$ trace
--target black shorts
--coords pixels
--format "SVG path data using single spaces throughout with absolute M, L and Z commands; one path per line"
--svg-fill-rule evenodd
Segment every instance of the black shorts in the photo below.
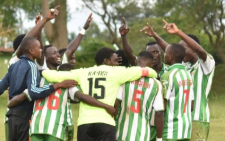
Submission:
M 110 125 L 103 123 L 93 123 L 91 124 L 86 124 L 78 126 L 77 136 L 78 140 L 79 141 L 115 141 L 115 137 L 116 135 L 115 130 L 115 126 Z

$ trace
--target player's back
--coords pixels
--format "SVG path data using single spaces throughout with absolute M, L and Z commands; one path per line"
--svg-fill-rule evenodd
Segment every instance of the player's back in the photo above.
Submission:
M 150 140 L 150 122 L 153 112 L 153 104 L 156 96 L 158 92 L 160 92 L 161 100 L 161 104 L 163 100 L 162 99 L 162 87 L 160 82 L 154 78 L 152 78 L 142 77 L 141 79 L 134 81 L 125 83 L 119 91 L 118 94 L 118 99 L 122 99 L 121 106 L 121 110 L 119 114 L 117 129 L 117 135 L 116 133 L 117 140 L 136 141 L 136 140 L 141 141 Z M 163 103 L 162 105 L 161 107 L 163 108 Z
M 31 135 L 34 134 L 48 134 L 53 136 L 57 138 L 64 139 L 65 131 L 64 129 L 67 123 L 67 108 L 68 90 L 66 89 L 57 89 L 57 90 L 53 92 L 47 97 L 43 99 L 39 99 L 35 101 L 33 113 L 31 123 Z M 49 84 L 43 77 L 40 84 L 41 86 L 45 85 L 49 85 Z
M 170 67 L 166 73 L 162 76 L 161 80 L 163 84 L 163 85 L 167 85 L 167 86 L 163 88 L 168 90 L 164 91 L 164 97 L 167 101 L 167 102 L 164 119 L 163 139 L 190 139 L 191 131 L 191 120 L 192 122 L 191 113 L 191 103 L 194 97 L 193 94 L 193 81 L 190 73 L 186 70 L 185 70 L 183 65 L 178 65 L 178 64 Z
M 78 71 L 79 74 L 77 74 L 78 79 L 77 79 L 81 86 L 81 88 L 85 94 L 88 94 L 93 97 L 104 103 L 106 103 L 112 106 L 114 105 L 119 87 L 121 84 L 125 82 L 130 80 L 134 80 L 140 77 L 138 74 L 135 78 L 134 75 L 129 75 L 129 74 L 136 70 L 138 72 L 140 68 L 135 69 L 135 68 L 130 69 L 130 72 L 126 71 L 127 69 L 124 67 L 115 67 L 103 65 L 100 66 L 96 66 Z M 78 122 L 78 126 L 82 124 L 95 123 L 101 122 L 106 123 L 111 125 L 115 125 L 115 122 L 111 115 L 108 114 L 104 109 L 96 107 L 90 106 L 89 105 L 82 102 L 81 101 L 80 106 Z

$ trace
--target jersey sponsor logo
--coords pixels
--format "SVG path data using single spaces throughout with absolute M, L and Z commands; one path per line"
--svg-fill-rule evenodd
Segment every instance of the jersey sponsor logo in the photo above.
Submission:
M 193 85 L 193 83 L 191 79 L 189 79 L 185 80 L 177 81 L 177 82 L 179 86 L 179 87 L 184 86 L 189 86 Z
M 147 82 L 136 81 L 132 81 L 131 84 L 135 84 L 137 86 L 146 88 L 150 88 L 150 84 L 146 83 Z
M 95 75 L 100 76 L 107 76 L 108 72 L 106 71 L 89 71 L 88 74 L 88 76 L 97 76 Z

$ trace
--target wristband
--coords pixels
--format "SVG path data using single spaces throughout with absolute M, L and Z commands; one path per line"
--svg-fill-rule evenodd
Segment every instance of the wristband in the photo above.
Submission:
M 46 18 L 43 18 L 42 21 L 46 24 L 48 21 Z
M 162 141 L 162 138 L 156 138 L 156 141 Z
M 83 27 L 79 33 L 83 35 L 84 35 L 86 31 Z
M 140 76 L 149 76 L 149 70 L 146 68 L 142 68 L 142 75 Z

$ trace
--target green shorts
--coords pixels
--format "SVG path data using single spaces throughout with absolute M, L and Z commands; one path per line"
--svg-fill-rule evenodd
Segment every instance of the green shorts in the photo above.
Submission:
M 31 140 L 32 141 L 64 141 L 53 136 L 45 134 L 32 134 L 30 138 Z
M 192 131 L 191 140 L 189 141 L 207 141 L 209 132 L 210 124 L 206 122 L 202 122 L 194 121 L 192 123 Z
M 150 138 L 151 136 L 150 141 L 156 141 L 156 134 L 157 136 L 156 127 L 154 126 L 150 126 Z
M 65 141 L 73 141 L 74 133 L 74 125 L 70 125 L 72 126 L 66 126 L 65 133 Z
M 8 121 L 6 121 L 5 124 L 5 140 L 8 141 Z

